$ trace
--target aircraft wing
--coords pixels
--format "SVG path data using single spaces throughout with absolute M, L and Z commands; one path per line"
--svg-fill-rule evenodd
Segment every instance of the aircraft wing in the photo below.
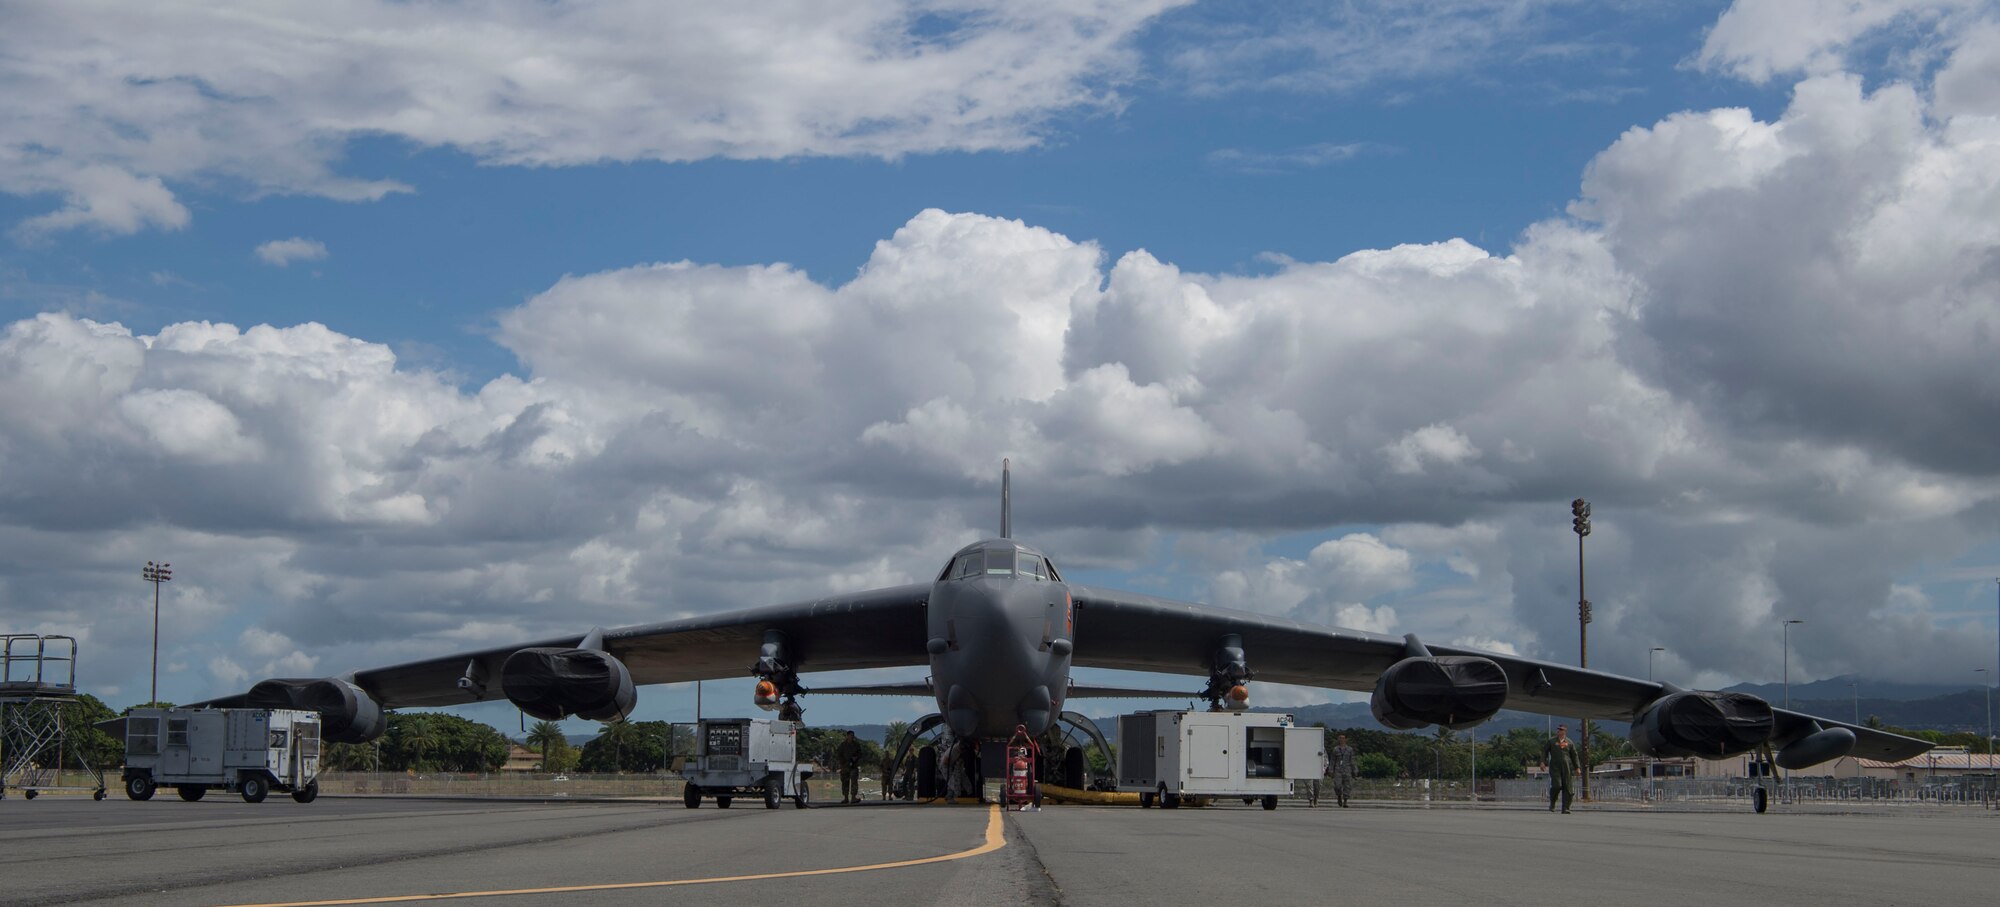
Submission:
M 1073 664 L 1077 666 L 1207 676 L 1220 636 L 1237 633 L 1242 639 L 1248 665 L 1256 680 L 1364 692 L 1372 692 L 1380 675 L 1409 654 L 1403 638 L 1304 623 L 1295 620 L 1076 584 L 1070 588 L 1076 608 Z M 1648 705 L 1676 689 L 1664 684 L 1571 666 L 1467 648 L 1425 644 L 1433 655 L 1477 655 L 1498 663 L 1509 679 L 1506 708 L 1556 716 L 1629 722 Z M 1930 743 L 1844 722 L 1774 708 L 1773 742 L 1780 745 L 1824 727 L 1846 727 L 1857 735 L 1853 755 L 1887 761 L 1909 758 L 1931 749 Z
M 626 664 L 636 685 L 748 677 L 766 629 L 783 630 L 794 670 L 825 671 L 919 665 L 927 663 L 924 607 L 931 585 L 924 583 L 609 630 L 603 634 L 604 650 Z M 529 647 L 575 648 L 587 634 L 581 633 L 353 672 L 350 679 L 385 708 L 456 705 L 505 698 L 499 680 L 501 665 L 517 650 Z M 457 686 L 475 661 L 491 679 L 480 697 Z M 240 704 L 240 694 L 202 704 L 224 706 Z

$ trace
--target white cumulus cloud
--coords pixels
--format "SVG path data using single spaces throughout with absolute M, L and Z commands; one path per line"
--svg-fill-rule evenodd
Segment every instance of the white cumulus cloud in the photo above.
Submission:
M 633 0 L 580 4 L 501 0 L 474 5 L 358 0 L 278 7 L 238 0 L 188 6 L 81 0 L 9 10 L 0 52 L 0 192 L 64 198 L 63 207 L 17 226 L 35 235 L 89 225 L 113 233 L 185 226 L 189 215 L 168 186 L 202 181 L 254 194 L 285 193 L 364 201 L 413 188 L 392 178 L 341 172 L 346 147 L 357 137 L 388 137 L 420 147 L 453 148 L 491 164 L 547 166 L 647 160 L 774 159 L 806 155 L 897 157 L 935 152 L 1021 149 L 1039 144 L 1056 115 L 1117 110 L 1120 87 L 1137 71 L 1132 37 L 1175 0 L 942 4 L 919 0 L 863 0 L 835 4 L 739 5 Z
M 268 241 L 257 246 L 254 251 L 256 257 L 268 264 L 283 268 L 296 261 L 314 261 L 326 259 L 329 253 L 324 243 L 318 240 L 299 237 Z

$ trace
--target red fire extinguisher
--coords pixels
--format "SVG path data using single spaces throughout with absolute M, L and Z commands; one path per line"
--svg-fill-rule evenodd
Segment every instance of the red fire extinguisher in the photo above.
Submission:
M 1035 799 L 1035 774 L 1039 747 L 1023 726 L 1018 726 L 1007 747 L 1007 770 L 1004 796 L 1008 807 L 1025 807 Z
M 1010 755 L 1008 785 L 1008 793 L 1010 801 L 1017 802 L 1025 801 L 1029 795 L 1029 763 L 1028 752 L 1025 747 L 1010 747 Z

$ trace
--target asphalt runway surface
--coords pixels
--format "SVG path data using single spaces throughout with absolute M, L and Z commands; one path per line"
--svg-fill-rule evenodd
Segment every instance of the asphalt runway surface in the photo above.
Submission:
M 1923 904 L 1975 902 L 2000 879 L 2000 812 L 1877 809 L 1867 814 L 1812 812 L 1582 810 L 1568 817 L 1511 805 L 1429 809 L 1366 804 L 1347 810 L 1286 805 L 1273 813 L 1235 803 L 1176 811 L 1051 805 L 1040 812 L 1000 814 L 988 807 L 873 804 L 860 807 L 697 809 L 660 801 L 489 801 L 329 796 L 307 806 L 276 799 L 255 806 L 220 795 L 192 804 L 170 797 L 143 803 L 53 796 L 0 801 L 0 903 L 219 905 L 315 902 L 394 903 L 439 899 L 494 904 L 967 904 L 1533 904 L 1603 898 L 1632 903 Z

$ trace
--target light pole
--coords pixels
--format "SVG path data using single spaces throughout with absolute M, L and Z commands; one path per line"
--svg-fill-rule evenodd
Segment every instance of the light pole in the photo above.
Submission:
M 1591 620 L 1591 606 L 1585 594 L 1584 539 L 1591 531 L 1591 506 L 1587 500 L 1580 497 L 1572 501 L 1573 529 L 1578 538 L 1579 599 L 1578 604 L 1579 626 L 1579 668 L 1587 668 L 1587 627 Z M 1591 765 L 1588 754 L 1590 738 L 1590 720 L 1586 717 L 1580 720 L 1581 735 L 1579 753 L 1582 769 L 1581 795 L 1584 802 L 1590 802 L 1590 777 Z
M 1989 756 L 1989 769 L 1992 762 L 1993 743 L 1992 700 L 1990 679 L 1991 673 L 1988 668 L 1982 668 L 1973 669 L 1978 673 L 1986 676 L 1981 678 L 1981 684 L 1986 693 L 1986 703 L 1987 733 L 1986 737 L 1987 747 L 1986 752 Z
M 1653 786 L 1655 782 L 1654 777 L 1655 760 L 1649 756 L 1645 762 L 1647 783 L 1644 789 L 1650 799 Z M 1653 658 L 1658 651 L 1666 651 L 1665 647 L 1654 646 L 1649 649 L 1648 656 L 1648 682 L 1654 681 Z
M 1790 625 L 1805 623 L 1804 619 L 1785 619 L 1782 625 L 1783 651 L 1783 680 L 1785 708 L 1789 710 L 1789 646 L 1788 639 Z
M 172 579 L 170 564 L 148 561 L 142 571 L 142 579 L 153 584 L 155 588 L 153 618 L 151 685 L 149 704 L 155 704 L 159 702 L 157 694 L 157 656 L 159 632 L 159 619 L 160 585 Z
M 1853 699 L 1853 705 L 1854 723 L 1858 726 L 1860 722 L 1858 704 L 1858 680 L 1849 682 Z M 1862 776 L 1860 757 L 1856 756 L 1855 760 L 1857 784 L 1857 795 Z

